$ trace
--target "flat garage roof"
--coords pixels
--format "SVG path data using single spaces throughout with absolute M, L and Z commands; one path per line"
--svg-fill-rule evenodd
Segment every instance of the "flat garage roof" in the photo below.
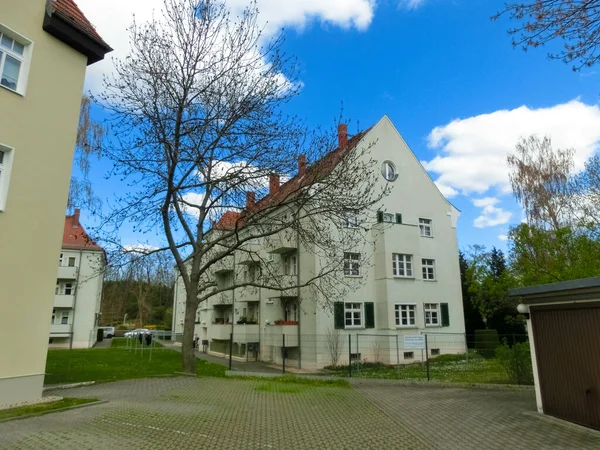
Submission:
M 509 290 L 509 297 L 521 297 L 525 304 L 545 302 L 559 302 L 575 300 L 591 300 L 600 298 L 600 277 L 593 277 L 580 279 L 513 289 Z

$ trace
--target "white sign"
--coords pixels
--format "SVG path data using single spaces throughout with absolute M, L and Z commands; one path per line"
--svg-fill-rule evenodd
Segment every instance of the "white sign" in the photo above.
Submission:
M 424 335 L 405 335 L 404 338 L 404 348 L 407 349 L 424 349 L 425 347 L 425 339 Z

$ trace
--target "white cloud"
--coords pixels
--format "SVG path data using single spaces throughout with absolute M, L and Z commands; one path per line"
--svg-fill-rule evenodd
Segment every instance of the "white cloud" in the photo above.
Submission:
M 499 203 L 499 199 L 494 197 L 486 197 L 484 198 L 479 199 L 475 199 L 474 198 L 473 203 L 476 207 L 480 207 L 482 208 L 486 206 L 495 205 Z
M 509 237 L 505 234 L 501 234 L 497 236 L 498 239 L 502 241 L 508 241 L 509 239 Z
M 257 0 L 261 21 L 265 26 L 265 37 L 271 36 L 284 26 L 302 30 L 311 21 L 318 21 L 344 28 L 366 29 L 372 21 L 375 7 L 375 0 L 296 0 L 292 1 L 270 0 Z M 124 59 L 129 50 L 129 33 L 126 29 L 131 25 L 134 13 L 137 22 L 144 22 L 150 20 L 154 14 L 159 17 L 164 0 L 77 0 L 78 5 L 107 43 L 114 49 L 105 60 L 88 67 L 86 82 L 86 89 L 97 90 L 101 87 L 102 75 L 112 71 L 112 58 Z M 226 0 L 226 4 L 230 7 L 234 17 L 249 5 L 248 0 Z
M 485 199 L 474 200 L 473 202 L 476 206 L 483 207 L 482 210 L 481 215 L 474 220 L 473 225 L 478 228 L 483 228 L 506 224 L 510 220 L 512 213 L 493 205 L 499 200 L 492 198 L 483 198 Z
M 575 161 L 577 169 L 583 168 L 583 162 L 598 150 L 600 141 L 600 108 L 595 105 L 587 105 L 578 100 L 574 100 L 567 103 L 545 108 L 534 109 L 524 106 L 511 110 L 502 110 L 463 119 L 457 119 L 445 125 L 434 128 L 428 137 L 428 144 L 430 148 L 438 150 L 440 154 L 431 160 L 422 162 L 426 170 L 439 174 L 436 181 L 437 185 L 456 190 L 463 194 L 484 193 L 491 188 L 496 188 L 502 193 L 510 193 L 510 188 L 506 160 L 507 154 L 515 152 L 515 145 L 521 137 L 527 137 L 532 134 L 551 137 L 554 148 L 576 148 Z
M 400 7 L 402 7 L 410 10 L 415 9 L 416 9 L 421 6 L 425 3 L 425 0 L 401 0 L 400 3 Z
M 440 191 L 444 197 L 449 198 L 455 197 L 455 196 L 459 194 L 459 192 L 453 188 L 449 186 L 439 182 L 435 183 Z
M 148 244 L 131 244 L 129 245 L 125 245 L 123 248 L 123 252 L 127 253 L 146 254 L 158 249 L 159 248 Z

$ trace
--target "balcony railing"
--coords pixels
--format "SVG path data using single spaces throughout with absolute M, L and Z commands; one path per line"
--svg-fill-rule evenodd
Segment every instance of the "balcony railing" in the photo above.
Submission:
M 54 306 L 56 308 L 73 308 L 74 306 L 74 300 L 75 296 L 73 295 L 55 295 Z
M 209 335 L 211 339 L 222 340 L 230 340 L 230 335 L 232 331 L 232 324 L 212 324 L 209 329 Z
M 50 330 L 51 335 L 55 337 L 57 337 L 66 336 L 66 337 L 70 336 L 71 326 L 68 324 L 52 324 Z
M 60 279 L 76 279 L 77 277 L 77 269 L 76 267 L 68 266 L 60 266 L 59 265 L 57 278 Z
M 278 346 L 281 347 L 283 342 L 283 336 L 285 333 L 285 343 L 286 347 L 294 347 L 298 346 L 298 325 L 266 325 L 264 329 L 264 335 L 265 337 L 264 342 L 268 345 Z

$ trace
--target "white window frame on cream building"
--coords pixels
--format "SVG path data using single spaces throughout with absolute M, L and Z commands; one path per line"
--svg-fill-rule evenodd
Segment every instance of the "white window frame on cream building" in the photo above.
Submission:
M 364 317 L 363 304 L 359 302 L 344 302 L 344 329 L 355 329 L 364 328 Z M 348 319 L 351 322 L 348 325 Z
M 397 328 L 416 328 L 417 326 L 416 320 L 417 316 L 417 307 L 416 303 L 397 303 L 394 305 L 395 323 Z M 403 323 L 403 308 L 405 308 L 406 316 L 406 320 L 407 324 Z M 410 316 L 412 311 L 412 317 Z
M 4 211 L 6 207 L 6 203 L 8 194 L 12 165 L 14 154 L 14 149 L 6 145 L 0 143 L 0 212 Z
M 425 321 L 425 327 L 441 327 L 441 307 L 440 303 L 424 303 Z M 434 319 L 435 317 L 435 323 Z
M 344 252 L 344 276 L 349 277 L 361 277 L 361 254 L 357 252 Z
M 33 47 L 33 42 L 10 28 L 0 23 L 0 87 L 16 93 L 23 96 L 25 95 Z M 15 87 L 7 86 L 3 81 L 7 58 L 11 58 L 19 63 L 19 69 Z M 19 49 L 23 50 L 20 53 Z
M 413 271 L 413 255 L 409 254 L 392 253 L 392 273 L 395 278 L 414 278 Z M 402 270 L 402 275 L 401 272 L 401 268 Z
M 430 258 L 422 258 L 422 275 L 424 281 L 435 281 L 436 277 L 435 260 Z
M 419 223 L 420 235 L 421 237 L 425 237 L 432 238 L 433 236 L 433 232 L 432 219 L 424 218 L 419 218 Z

